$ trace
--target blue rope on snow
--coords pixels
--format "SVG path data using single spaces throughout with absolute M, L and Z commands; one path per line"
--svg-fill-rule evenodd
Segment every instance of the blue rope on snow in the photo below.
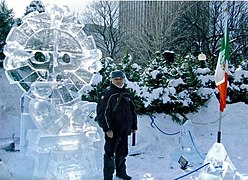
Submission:
M 211 163 L 207 163 L 194 170 L 190 172 L 175 179 L 173 180 L 177 180 L 187 176 L 197 171 L 210 164 Z
M 156 117 L 153 115 L 149 115 L 150 119 L 151 117 L 151 121 L 150 125 L 154 128 L 156 127 L 159 131 L 166 135 L 175 135 L 180 133 L 180 131 L 173 133 L 167 133 L 163 131 L 156 125 L 155 120 Z
M 211 163 L 207 163 L 194 170 L 190 172 L 175 179 L 173 180 L 177 180 L 187 176 L 197 171 L 206 166 L 210 164 Z M 214 168 L 222 168 L 222 166 L 217 166 Z
M 190 138 L 195 149 L 199 156 L 204 160 L 205 159 L 200 153 L 196 147 L 195 143 L 194 143 L 192 135 L 190 131 L 188 131 L 190 136 Z
M 153 115 L 149 115 L 149 116 L 151 120 L 151 121 L 150 125 L 154 128 L 156 127 L 159 131 L 166 135 L 175 135 L 180 133 L 180 131 L 173 133 L 168 133 L 163 131 L 156 125 L 155 120 L 156 117 Z M 197 171 L 210 164 L 211 163 L 207 163 L 194 170 L 190 172 L 175 179 L 173 180 L 177 180 L 187 176 Z M 204 159 L 202 155 L 201 155 L 196 147 L 195 143 L 194 142 L 191 132 L 189 131 L 190 138 L 195 149 L 199 156 L 203 159 Z
M 156 125 L 155 120 L 156 117 L 153 115 L 149 115 L 150 119 L 151 117 L 151 121 L 150 125 L 154 128 L 156 127 L 158 130 L 164 134 L 169 135 L 175 135 L 180 133 L 180 131 L 173 133 L 168 133 L 163 131 Z M 205 158 L 201 155 L 196 146 L 193 139 L 191 132 L 189 131 L 190 138 L 195 149 L 199 156 L 204 160 Z

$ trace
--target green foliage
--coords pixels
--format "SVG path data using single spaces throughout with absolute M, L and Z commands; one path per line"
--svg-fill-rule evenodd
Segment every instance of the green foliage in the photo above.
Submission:
M 34 0 L 26 7 L 24 15 L 26 15 L 32 12 L 37 11 L 40 13 L 43 12 L 45 12 L 45 7 L 41 1 L 39 0 Z
M 5 41 L 9 32 L 11 29 L 14 23 L 14 18 L 13 20 L 14 15 L 13 10 L 8 8 L 5 1 L 3 0 L 0 5 L 0 60 L 4 59 L 5 57 L 4 53 L 3 52 L 4 45 L 6 44 Z
M 183 67 L 185 67 L 181 69 L 182 73 L 182 75 L 181 77 L 185 83 L 180 87 L 180 90 L 178 87 L 177 92 L 179 93 L 183 91 L 187 90 L 188 94 L 188 98 L 191 99 L 192 104 L 191 102 L 189 105 L 184 111 L 179 111 L 182 112 L 188 113 L 191 112 L 195 112 L 199 110 L 199 106 L 200 107 L 205 104 L 206 100 L 207 102 L 210 97 L 210 94 L 205 97 L 200 94 L 198 92 L 201 87 L 203 87 L 203 85 L 200 79 L 199 80 L 199 75 L 197 74 L 196 69 L 200 67 L 200 63 L 194 56 L 190 55 L 189 55 L 182 61 L 183 63 Z
M 141 72 L 141 68 L 138 64 L 134 63 L 130 54 L 126 53 L 119 64 L 118 63 L 117 69 L 121 69 L 126 75 L 127 76 L 129 81 L 136 82 L 138 82 L 140 79 Z
M 144 103 L 144 98 L 140 97 L 136 94 L 136 91 L 131 88 L 127 88 L 133 97 L 134 98 L 133 101 L 135 105 L 137 115 L 138 114 L 145 114 L 149 113 L 147 112 L 147 108 L 145 108 Z
M 176 56 L 174 63 L 166 63 L 160 53 L 157 53 L 157 57 L 154 58 L 145 70 L 140 70 L 140 67 L 132 65 L 132 57 L 128 54 L 125 55 L 120 63 L 117 66 L 111 58 L 106 58 L 102 59 L 103 67 L 99 73 L 102 77 L 102 80 L 96 84 L 92 84 L 89 92 L 82 96 L 84 100 L 94 101 L 96 102 L 101 91 L 109 85 L 109 76 L 111 71 L 117 69 L 123 70 L 127 77 L 127 88 L 133 96 L 136 108 L 136 112 L 139 114 L 143 114 L 164 113 L 172 116 L 173 120 L 181 124 L 187 121 L 187 114 L 190 113 L 197 112 L 200 108 L 206 104 L 206 103 L 214 93 L 218 96 L 218 92 L 214 80 L 213 70 L 212 72 L 208 67 L 202 68 L 202 62 L 199 62 L 194 56 L 190 55 L 184 57 Z M 248 66 L 246 61 L 244 61 L 239 68 L 235 70 L 231 69 L 229 75 L 228 100 L 227 98 L 227 103 L 242 102 L 248 103 L 248 97 L 247 93 L 248 85 Z
M 227 97 L 228 95 L 227 102 L 228 103 L 230 103 L 243 102 L 247 104 L 248 104 L 248 64 L 247 60 L 243 60 L 245 61 L 242 61 L 240 67 L 235 70 L 232 74 L 230 72 L 228 76 L 228 81 L 229 83 Z
M 187 119 L 178 117 L 184 117 L 188 113 L 198 111 L 200 107 L 206 103 L 210 97 L 211 94 L 201 95 L 200 90 L 203 86 L 196 71 L 197 68 L 200 67 L 199 61 L 193 56 L 191 55 L 186 56 L 186 58 L 178 57 L 174 63 L 167 63 L 163 58 L 160 53 L 157 53 L 157 57 L 151 61 L 150 66 L 147 68 L 142 77 L 142 83 L 141 83 L 143 87 L 148 87 L 148 89 L 151 94 L 158 90 L 162 88 L 162 92 L 160 94 L 158 98 L 152 100 L 150 104 L 147 107 L 147 113 L 164 113 L 172 115 L 173 119 L 179 123 L 182 123 Z
M 134 63 L 133 62 L 132 56 L 130 54 L 126 53 L 119 64 L 118 63 L 117 69 L 118 69 L 122 70 L 125 74 L 128 80 L 128 81 L 135 82 L 139 82 L 141 78 L 141 68 L 138 64 Z M 134 89 L 127 87 L 127 88 L 132 95 L 133 96 L 136 109 L 137 113 L 140 114 L 144 114 L 146 113 L 146 109 L 145 109 L 143 101 L 145 99 L 138 96 L 137 95 Z
M 141 77 L 142 77 L 141 85 L 144 86 L 148 87 L 148 89 L 151 93 L 152 89 L 153 89 L 161 87 L 165 87 L 168 85 L 168 81 L 171 77 L 171 75 L 166 65 L 166 62 L 163 57 L 162 53 L 158 52 L 156 52 L 156 57 L 150 62 L 148 67 L 145 70 Z

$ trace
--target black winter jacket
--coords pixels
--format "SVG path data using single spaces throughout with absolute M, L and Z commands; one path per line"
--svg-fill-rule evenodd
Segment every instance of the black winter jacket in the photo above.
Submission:
M 125 87 L 121 88 L 116 87 L 116 86 L 111 83 L 110 87 L 107 87 L 101 94 L 98 101 L 97 108 L 97 116 L 95 120 L 97 121 L 99 125 L 103 130 L 105 132 L 112 129 L 115 134 L 127 134 L 127 135 L 131 134 L 131 130 L 137 130 L 137 116 L 136 114 L 134 105 L 130 95 L 127 91 Z M 121 98 L 118 105 L 114 112 L 113 110 L 116 105 L 117 102 L 120 97 L 121 97 Z M 122 96 L 121 95 L 122 92 Z

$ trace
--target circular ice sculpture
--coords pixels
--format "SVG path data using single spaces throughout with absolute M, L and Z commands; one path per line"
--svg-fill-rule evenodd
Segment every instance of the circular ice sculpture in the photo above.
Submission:
M 6 43 L 4 50 L 6 57 L 4 61 L 4 67 L 6 71 L 6 74 L 9 79 L 10 83 L 17 83 L 25 92 L 29 90 L 32 83 L 36 81 L 53 81 L 60 82 L 63 80 L 68 79 L 73 83 L 78 85 L 74 87 L 77 90 L 81 88 L 83 84 L 89 81 L 93 72 L 99 71 L 101 68 L 101 64 L 99 60 L 102 54 L 100 50 L 96 48 L 95 42 L 92 36 L 87 36 L 83 30 L 84 25 L 79 23 L 79 21 L 73 16 L 68 14 L 68 9 L 65 8 L 66 12 L 61 8 L 53 5 L 47 12 L 41 13 L 31 13 L 23 18 L 23 23 L 18 27 L 12 28 L 6 39 Z
M 46 6 L 46 12 L 40 13 L 34 12 L 29 14 L 22 19 L 23 23 L 18 27 L 12 28 L 7 37 L 4 49 L 4 53 L 6 57 L 4 60 L 4 66 L 7 78 L 11 84 L 17 84 L 30 98 L 29 109 L 32 119 L 39 130 L 52 134 L 56 134 L 63 128 L 68 125 L 69 118 L 67 114 L 73 114 L 71 107 L 81 100 L 79 93 L 83 86 L 89 82 L 94 72 L 99 71 L 102 67 L 100 60 L 102 54 L 100 50 L 96 48 L 95 42 L 92 36 L 87 36 L 83 30 L 84 26 L 77 18 L 69 13 L 69 7 L 59 7 L 55 5 Z

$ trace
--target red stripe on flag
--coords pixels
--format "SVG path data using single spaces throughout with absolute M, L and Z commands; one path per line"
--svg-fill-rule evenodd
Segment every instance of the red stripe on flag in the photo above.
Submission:
M 227 91 L 227 82 L 228 76 L 226 72 L 225 75 L 225 81 L 217 86 L 218 89 L 220 94 L 220 101 L 219 99 L 220 103 L 220 111 L 223 112 L 225 107 L 226 107 L 226 103 Z

